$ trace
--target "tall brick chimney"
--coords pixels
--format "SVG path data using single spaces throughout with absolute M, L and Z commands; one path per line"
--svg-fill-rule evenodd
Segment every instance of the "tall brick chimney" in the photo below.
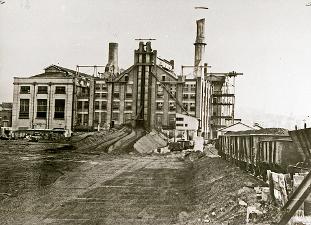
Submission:
M 119 72 L 118 61 L 118 43 L 109 43 L 109 49 L 108 62 L 105 68 L 105 72 L 108 72 L 112 74 L 115 74 Z
M 196 21 L 197 27 L 196 40 L 194 44 L 195 45 L 195 49 L 194 68 L 194 74 L 196 77 L 201 76 L 202 76 L 202 68 L 199 67 L 202 66 L 204 58 L 205 48 L 206 43 L 205 42 L 205 36 L 204 38 L 205 32 L 205 20 L 204 18 Z

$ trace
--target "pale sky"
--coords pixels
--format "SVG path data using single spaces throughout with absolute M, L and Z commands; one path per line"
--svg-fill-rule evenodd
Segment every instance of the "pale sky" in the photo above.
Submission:
M 13 77 L 25 77 L 41 73 L 47 65 L 55 64 L 74 69 L 77 64 L 107 64 L 109 42 L 119 42 L 119 66 L 125 69 L 133 63 L 133 51 L 139 46 L 135 38 L 157 38 L 151 46 L 158 51 L 159 56 L 168 59 L 174 59 L 177 66 L 176 73 L 180 72 L 180 65 L 192 65 L 194 56 L 195 19 L 206 18 L 206 60 L 212 67 L 210 72 L 228 72 L 234 70 L 245 74 L 237 79 L 236 92 L 236 111 L 244 109 L 267 113 L 306 117 L 311 114 L 311 106 L 308 102 L 311 92 L 311 7 L 306 7 L 307 0 L 199 0 L 195 1 L 185 0 L 52 0 L 6 0 L 5 4 L 0 4 L 0 101 L 13 101 Z M 206 6 L 209 10 L 195 10 L 194 6 Z

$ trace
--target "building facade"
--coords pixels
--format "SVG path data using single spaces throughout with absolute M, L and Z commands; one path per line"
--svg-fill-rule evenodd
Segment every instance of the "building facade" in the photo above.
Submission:
M 77 78 L 76 72 L 56 65 L 51 65 L 45 69 L 44 73 L 26 78 L 14 78 L 13 102 L 12 125 L 13 131 L 20 130 L 47 130 L 60 129 L 71 133 L 73 126 L 73 104 L 75 100 L 74 91 L 87 89 L 87 82 L 84 81 L 88 78 L 85 74 L 81 74 Z
M 194 118 L 198 125 L 197 130 L 198 135 L 207 138 L 212 138 L 217 135 L 216 130 L 234 123 L 234 93 L 228 93 L 228 81 L 233 75 L 223 73 L 214 74 L 208 73 L 208 66 L 204 63 L 205 57 L 205 19 L 197 20 L 197 31 L 194 45 L 195 49 L 194 64 L 191 68 L 193 73 L 177 75 L 174 71 L 174 60 L 166 60 L 158 57 L 157 51 L 152 48 L 151 42 L 139 42 L 138 48 L 134 52 L 133 65 L 120 73 L 118 63 L 118 43 L 109 43 L 108 62 L 103 73 L 96 73 L 92 76 L 82 73 L 78 69 L 75 71 L 54 65 L 46 68 L 44 73 L 27 78 L 14 78 L 13 130 L 34 129 L 63 129 L 69 131 L 83 129 L 96 129 L 107 128 L 127 123 L 145 128 L 150 130 L 155 129 L 176 130 L 176 115 L 179 114 Z M 233 100 L 224 100 L 228 97 L 233 96 Z

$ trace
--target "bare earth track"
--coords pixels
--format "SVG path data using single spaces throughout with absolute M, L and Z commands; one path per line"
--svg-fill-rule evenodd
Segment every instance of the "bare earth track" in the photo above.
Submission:
M 3 198 L 0 207 L 0 220 L 4 224 L 172 224 L 177 223 L 178 215 L 181 211 L 191 211 L 192 205 L 190 171 L 189 165 L 175 158 L 168 158 L 160 156 L 153 156 L 145 157 L 128 155 L 116 157 L 103 156 L 82 161 L 77 159 L 80 164 L 74 168 L 61 174 L 55 182 L 39 188 L 34 188 L 35 184 L 30 185 L 31 188 L 24 192 L 21 190 L 17 196 Z M 20 161 L 21 169 L 34 166 L 39 159 L 35 157 L 31 160 L 23 161 L 15 154 L 8 157 L 13 161 Z M 16 175 L 16 179 L 21 179 L 20 173 L 28 173 L 26 171 L 12 171 L 12 176 Z M 71 163 L 72 159 L 51 159 L 51 164 L 61 160 Z M 30 174 L 25 175 L 27 180 L 32 175 L 30 170 Z M 10 167 L 10 165 L 0 164 L 4 167 Z
M 98 224 L 205 224 L 207 217 L 211 224 L 241 224 L 245 223 L 246 208 L 238 204 L 239 198 L 251 204 L 256 201 L 256 194 L 252 188 L 244 188 L 250 184 L 254 186 L 261 185 L 253 178 L 229 163 L 219 158 L 204 157 L 193 162 L 181 159 L 180 154 L 156 155 L 143 156 L 126 154 L 114 155 L 99 151 L 95 154 L 90 155 L 74 151 L 48 152 L 28 147 L 8 148 L 9 143 L 0 144 L 0 188 L 1 192 L 0 205 L 0 218 L 1 224 L 15 225 L 20 224 L 38 225 L 50 224 L 54 225 L 67 224 L 71 225 L 85 224 L 89 225 Z M 272 218 L 267 218 L 264 222 Z

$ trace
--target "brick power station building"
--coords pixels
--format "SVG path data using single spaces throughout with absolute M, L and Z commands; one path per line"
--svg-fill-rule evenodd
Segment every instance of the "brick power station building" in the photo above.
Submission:
M 26 78 L 14 78 L 14 90 L 12 124 L 13 130 L 63 130 L 69 133 L 74 130 L 85 128 L 97 129 L 103 127 L 109 127 L 126 123 L 130 123 L 135 126 L 142 126 L 148 129 L 187 130 L 188 124 L 192 131 L 201 134 L 206 138 L 212 138 L 216 136 L 216 130 L 234 123 L 234 82 L 236 73 L 208 73 L 208 65 L 204 63 L 205 49 L 205 19 L 197 20 L 197 34 L 195 44 L 195 52 L 194 63 L 192 67 L 193 73 L 189 75 L 175 75 L 174 70 L 174 61 L 162 59 L 157 56 L 157 51 L 152 49 L 151 42 L 140 42 L 137 50 L 134 51 L 134 62 L 132 66 L 120 73 L 118 63 L 118 43 L 109 43 L 109 51 L 108 62 L 105 68 L 105 72 L 98 75 L 97 72 L 92 76 L 80 72 L 79 66 L 75 71 L 55 65 L 47 67 L 44 73 Z M 197 129 L 193 128 L 193 119 L 198 123 Z M 191 124 L 185 123 L 189 120 Z

